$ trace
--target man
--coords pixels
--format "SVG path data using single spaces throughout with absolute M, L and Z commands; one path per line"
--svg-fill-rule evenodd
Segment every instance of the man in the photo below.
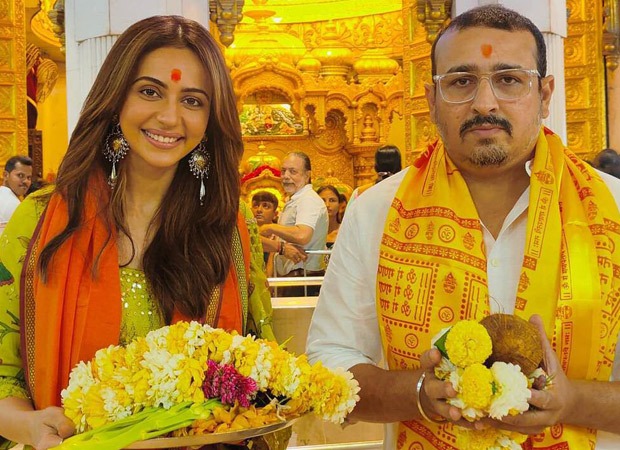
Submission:
M 610 382 L 620 315 L 620 246 L 619 180 L 595 171 L 564 148 L 558 137 L 540 125 L 548 114 L 554 79 L 546 74 L 546 50 L 542 34 L 529 20 L 503 7 L 488 5 L 471 10 L 455 18 L 438 37 L 432 49 L 433 84 L 426 87 L 426 97 L 441 138 L 409 168 L 371 188 L 348 209 L 321 291 L 307 340 L 310 361 L 322 360 L 326 366 L 349 368 L 361 385 L 361 399 L 349 419 L 388 423 L 385 449 L 456 449 L 452 423 L 465 424 L 459 409 L 448 405 L 444 399 L 457 395 L 449 383 L 438 380 L 432 371 L 441 358 L 437 350 L 429 350 L 433 335 L 462 319 L 478 320 L 492 312 L 504 312 L 532 320 L 544 337 L 545 366 L 554 383 L 547 391 L 532 390 L 531 411 L 497 421 L 486 419 L 475 425 L 515 430 L 531 436 L 523 448 L 584 449 L 599 448 L 596 429 L 620 434 L 620 383 Z M 378 367 L 382 357 L 389 369 Z M 555 353 L 546 337 L 552 338 Z
M 0 223 L 7 223 L 14 211 L 20 203 L 20 199 L 27 193 L 32 181 L 32 161 L 30 157 L 17 155 L 12 157 L 7 161 L 3 175 L 4 182 L 0 189 Z
M 325 249 L 326 238 L 328 227 L 328 217 L 326 208 L 322 199 L 312 188 L 311 181 L 311 165 L 309 157 L 304 152 L 291 152 L 283 159 L 281 174 L 283 188 L 289 197 L 279 217 L 278 224 L 266 224 L 260 227 L 260 232 L 262 236 L 269 238 L 276 236 L 287 243 L 292 244 L 301 249 L 320 250 Z M 288 276 L 299 277 L 304 276 L 304 263 L 306 275 L 311 276 L 323 275 L 322 255 L 307 255 L 298 251 L 284 254 L 287 246 L 282 246 L 276 258 L 276 271 L 278 276 Z M 303 286 L 281 289 L 285 296 L 294 296 L 303 295 L 304 291 Z M 318 295 L 318 289 L 314 286 L 308 289 L 308 295 Z

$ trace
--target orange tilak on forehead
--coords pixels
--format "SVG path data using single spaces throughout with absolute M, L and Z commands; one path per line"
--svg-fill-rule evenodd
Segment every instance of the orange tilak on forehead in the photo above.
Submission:
M 177 82 L 181 80 L 182 75 L 182 71 L 179 69 L 176 68 L 172 70 L 171 73 L 170 77 L 172 81 Z
M 491 55 L 493 51 L 493 49 L 492 45 L 488 44 L 482 44 L 481 47 L 481 51 L 482 55 L 486 58 L 489 58 Z

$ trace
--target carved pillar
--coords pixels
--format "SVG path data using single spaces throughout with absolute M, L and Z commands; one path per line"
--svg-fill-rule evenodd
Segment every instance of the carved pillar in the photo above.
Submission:
M 617 0 L 604 0 L 603 54 L 605 57 L 605 63 L 607 83 L 606 89 L 607 93 L 607 117 L 608 147 L 618 150 L 620 150 L 620 69 L 618 71 L 620 55 L 620 6 Z
M 606 121 L 605 74 L 604 64 L 602 56 L 602 19 L 603 15 L 602 2 L 587 0 L 567 0 L 568 20 L 568 36 L 564 43 L 565 53 L 566 96 L 567 116 L 567 143 L 569 148 L 585 157 L 589 156 L 598 152 L 607 145 L 606 138 Z
M 0 21 L 2 25 L 0 29 L 0 162 L 2 170 L 7 159 L 16 154 L 28 154 L 27 122 L 26 106 L 27 102 L 26 81 L 26 43 L 25 20 L 25 2 L 21 0 L 0 0 Z
M 154 2 L 150 0 L 136 0 L 119 2 L 114 0 L 66 0 L 65 12 L 66 36 L 66 67 L 67 85 L 72 87 L 67 92 L 67 106 L 69 135 L 76 123 L 84 100 L 106 55 L 117 38 L 127 27 L 139 20 L 154 15 L 174 14 L 191 18 L 209 28 L 209 2 L 204 0 L 185 0 L 181 2 Z
M 424 84 L 432 82 L 431 77 L 430 44 L 423 23 L 418 20 L 422 17 L 419 2 L 415 0 L 403 0 L 404 29 L 403 50 L 404 109 L 406 140 L 405 139 L 404 165 L 412 163 L 415 156 L 436 138 L 437 134 L 435 126 L 430 119 L 428 106 L 424 94 Z M 426 7 L 423 11 L 426 15 Z

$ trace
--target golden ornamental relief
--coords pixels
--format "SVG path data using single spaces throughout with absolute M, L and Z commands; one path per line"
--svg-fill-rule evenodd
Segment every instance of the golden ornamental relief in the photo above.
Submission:
M 590 131 L 590 127 L 588 122 L 579 120 L 575 118 L 572 118 L 573 125 L 572 125 L 567 133 L 567 139 L 569 147 L 578 148 L 586 148 L 586 139 Z
M 419 60 L 413 65 L 414 69 L 413 74 L 414 79 L 412 84 L 414 88 L 413 91 L 413 97 L 425 97 L 425 84 L 432 84 L 431 71 L 431 64 L 430 59 L 425 58 L 420 60 Z
M 579 106 L 587 108 L 592 106 L 589 99 L 588 94 L 590 90 L 589 85 L 589 79 L 586 77 L 579 77 L 573 76 L 570 83 L 565 90 L 566 104 L 575 107 L 579 107 Z
M 310 131 L 314 138 L 316 138 L 316 144 L 326 152 L 341 151 L 350 139 L 353 133 L 353 124 L 349 113 L 351 104 L 347 105 L 342 99 L 335 99 L 331 98 L 326 104 L 326 108 L 327 112 L 325 116 L 323 129 L 314 132 Z
M 571 19 L 578 22 L 586 21 L 585 5 L 583 0 L 566 0 L 566 7 L 567 11 L 569 11 Z
M 373 47 L 386 49 L 390 55 L 400 55 L 402 51 L 403 33 L 403 24 L 401 11 L 377 15 L 340 19 L 331 21 L 334 26 L 339 45 L 349 48 L 353 53 L 353 57 L 359 57 L 363 51 L 369 47 L 368 42 L 372 41 Z M 312 49 L 323 46 L 325 39 L 325 31 L 329 22 L 310 22 L 304 23 L 287 24 L 283 26 L 286 32 L 302 40 L 306 48 Z
M 15 2 L 11 0 L 0 0 L 0 20 L 4 23 L 8 22 L 12 23 L 14 20 L 14 7 L 25 7 L 23 1 L 19 2 Z
M 585 63 L 587 41 L 583 27 L 579 26 L 575 26 L 572 31 L 578 34 L 567 37 L 564 41 L 564 58 L 566 66 L 578 66 Z
M 333 154 L 334 152 L 338 152 L 347 144 L 347 134 L 345 128 L 346 119 L 343 112 L 336 110 L 331 110 L 327 115 L 325 122 L 325 129 L 319 134 L 315 136 L 314 143 L 319 151 L 324 154 Z
M 14 132 L 8 132 L 0 131 L 0 159 L 3 169 L 7 159 L 16 154 L 13 150 L 15 149 L 16 135 Z
M 14 116 L 13 105 L 14 105 L 13 100 L 15 96 L 16 91 L 15 86 L 9 85 L 0 86 L 0 116 L 7 117 Z
M 437 137 L 437 131 L 435 126 L 428 115 L 422 115 L 416 117 L 416 127 L 417 137 L 416 141 L 418 145 L 415 150 L 419 152 L 425 150 L 427 145 L 433 142 Z
M 0 40 L 0 69 L 5 70 L 9 69 L 10 71 L 14 65 L 13 56 L 14 52 L 13 47 L 13 42 L 9 40 Z

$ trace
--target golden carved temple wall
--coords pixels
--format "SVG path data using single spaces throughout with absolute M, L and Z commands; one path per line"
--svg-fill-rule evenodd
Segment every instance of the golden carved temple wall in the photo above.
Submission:
M 23 0 L 0 0 L 0 163 L 3 167 L 6 160 L 16 154 L 28 154 L 26 105 L 27 100 L 26 87 L 26 44 L 25 21 L 25 4 Z
M 290 136 L 257 134 L 244 137 L 244 164 L 259 152 L 259 145 L 264 145 L 267 153 L 281 159 L 288 151 L 301 150 L 308 154 L 312 162 L 314 179 L 335 176 L 342 182 L 354 187 L 374 180 L 374 153 L 379 146 L 389 143 L 402 148 L 406 146 L 402 132 L 403 96 L 403 84 L 401 66 L 403 33 L 402 12 L 397 12 L 311 23 L 271 24 L 242 24 L 237 27 L 235 44 L 224 51 L 229 62 L 239 110 L 266 95 L 283 98 L 303 123 L 303 133 Z M 392 125 L 395 121 L 400 132 L 392 134 Z
M 568 20 L 568 35 L 564 42 L 567 122 L 567 143 L 569 148 L 586 159 L 606 147 L 605 67 L 602 52 L 602 43 L 603 23 L 602 2 L 589 0 L 567 0 Z

